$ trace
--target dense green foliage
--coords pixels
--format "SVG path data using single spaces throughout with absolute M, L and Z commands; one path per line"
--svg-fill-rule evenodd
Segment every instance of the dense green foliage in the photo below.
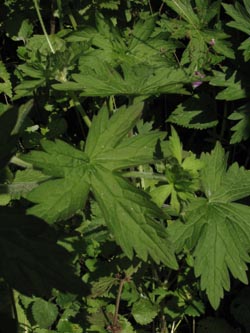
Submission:
M 100 332 L 123 333 L 250 332 L 249 312 L 250 214 L 250 116 L 249 103 L 250 81 L 250 1 L 174 0 L 152 1 L 123 0 L 54 0 L 49 2 L 34 0 L 2 0 L 0 16 L 0 292 L 0 333 L 77 333 Z

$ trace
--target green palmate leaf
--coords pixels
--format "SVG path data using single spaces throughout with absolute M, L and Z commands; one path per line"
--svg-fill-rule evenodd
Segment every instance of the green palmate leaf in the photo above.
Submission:
M 141 164 L 151 163 L 156 157 L 157 144 L 165 137 L 165 133 L 154 131 L 131 137 L 123 138 L 137 122 L 142 112 L 143 104 L 137 104 L 127 109 L 123 107 L 119 109 L 119 112 L 115 113 L 108 122 L 108 111 L 105 107 L 99 112 L 98 116 L 93 119 L 91 130 L 87 138 L 85 151 L 95 163 L 100 163 L 113 170 L 120 169 Z
M 244 60 L 247 62 L 250 58 L 250 40 L 248 39 L 243 42 L 241 44 L 239 48 L 239 50 L 243 50 Z
M 133 136 L 131 131 L 140 117 L 143 105 L 138 103 L 127 108 L 121 106 L 109 120 L 109 112 L 105 106 L 93 120 L 86 142 L 84 153 L 59 140 L 54 141 L 42 140 L 43 151 L 34 151 L 24 156 L 25 160 L 32 163 L 34 167 L 41 170 L 47 175 L 51 176 L 50 180 L 45 181 L 28 193 L 27 198 L 37 204 L 28 209 L 29 213 L 41 217 L 50 223 L 70 217 L 79 209 L 83 208 L 90 189 L 92 191 L 99 205 L 106 224 L 114 235 L 115 239 L 130 259 L 134 251 L 145 261 L 149 255 L 157 262 L 162 262 L 175 269 L 177 265 L 165 228 L 154 218 L 162 218 L 164 213 L 151 201 L 151 197 L 122 178 L 121 174 L 114 173 L 114 170 L 125 168 L 139 164 L 143 161 L 145 163 L 151 163 L 157 156 L 157 149 L 161 151 L 160 142 L 164 137 L 165 133 L 154 131 Z
M 221 0 L 214 1 L 208 0 L 195 0 L 196 8 L 197 13 L 202 23 L 208 23 L 217 15 L 220 8 L 221 2 Z
M 100 61 L 100 59 L 93 56 L 91 66 L 80 74 L 73 74 L 72 77 L 78 84 L 77 89 L 74 82 L 68 82 L 57 84 L 53 84 L 52 87 L 58 90 L 66 90 L 70 89 L 83 91 L 80 95 L 85 96 L 99 96 L 122 95 L 130 95 L 134 96 L 141 95 L 149 95 L 163 93 L 179 93 L 180 91 L 184 93 L 183 84 L 191 81 L 183 69 L 177 69 L 173 67 L 154 67 L 146 64 L 130 65 L 125 63 L 120 66 L 123 75 L 121 75 L 119 71 L 106 62 Z
M 228 119 L 236 121 L 238 121 L 237 124 L 232 127 L 231 126 L 231 131 L 233 131 L 234 132 L 230 140 L 231 145 L 232 144 L 238 143 L 240 142 L 248 139 L 250 135 L 250 122 L 249 105 L 244 105 L 236 111 L 231 114 L 228 118 Z
M 195 30 L 191 32 L 193 33 L 192 34 L 188 45 L 184 51 L 182 56 L 181 63 L 182 65 L 191 64 L 191 67 L 193 71 L 196 69 L 202 69 L 207 59 L 208 51 L 207 43 L 206 42 L 200 31 Z
M 245 8 L 238 2 L 235 3 L 235 5 L 223 4 L 224 7 L 228 15 L 229 15 L 235 20 L 228 23 L 227 24 L 227 25 L 237 29 L 244 32 L 248 35 L 250 34 L 250 22 L 249 24 L 250 16 L 249 4 L 247 1 L 243 1 L 245 6 Z M 249 38 L 246 39 L 246 40 L 242 42 L 239 48 L 239 49 L 245 51 L 243 52 L 245 61 L 248 61 L 250 58 L 250 47 Z
M 177 47 L 182 44 L 169 39 L 169 35 L 161 30 L 156 28 L 155 23 L 155 16 L 148 16 L 145 20 L 141 20 L 136 23 L 133 29 L 129 34 L 128 41 L 128 48 L 126 53 L 126 57 L 124 57 L 123 61 L 132 65 L 136 63 L 145 63 L 151 66 L 159 67 L 160 64 L 165 67 L 168 66 L 175 65 L 174 53 Z M 145 41 L 145 35 L 148 35 L 147 39 Z
M 62 220 L 69 218 L 76 213 L 79 209 L 83 209 L 85 205 L 89 191 L 89 184 L 85 173 L 81 174 L 81 171 L 76 173 L 72 173 L 71 177 L 67 177 L 62 179 L 57 179 L 48 181 L 42 184 L 27 195 L 27 198 L 38 205 L 36 205 L 28 209 L 28 213 L 35 215 L 43 219 L 49 223 L 54 223 L 55 221 Z
M 96 159 L 96 162 L 100 162 L 106 167 L 113 170 L 136 166 L 141 164 L 145 164 L 152 163 L 163 156 L 163 151 L 162 153 L 161 148 L 160 141 L 165 138 L 165 133 L 160 132 L 156 131 L 151 132 L 141 135 L 137 135 L 130 138 L 124 139 L 116 148 L 100 153 Z
M 235 20 L 233 21 L 228 23 L 227 25 L 235 28 L 238 30 L 242 31 L 249 35 L 250 33 L 250 23 L 249 21 L 250 17 L 250 13 L 248 13 L 242 5 L 237 1 L 236 0 L 235 6 L 233 5 L 226 4 L 224 3 L 222 4 L 226 11 L 228 15 L 229 15 Z
M 246 273 L 247 267 L 246 263 L 250 262 L 249 252 L 250 232 L 250 225 L 249 220 L 250 208 L 242 204 L 232 202 L 250 195 L 250 172 L 234 164 L 226 171 L 227 164 L 226 155 L 221 147 L 218 143 L 214 150 L 209 154 L 203 154 L 201 159 L 205 165 L 201 172 L 201 179 L 206 198 L 198 198 L 193 201 L 188 208 L 185 218 L 186 223 L 177 222 L 171 225 L 170 232 L 179 251 L 185 243 L 191 251 L 192 249 L 195 260 L 194 265 L 195 275 L 201 277 L 201 288 L 206 291 L 211 304 L 216 309 L 219 305 L 220 300 L 223 296 L 223 289 L 228 291 L 230 288 L 230 280 L 229 271 L 236 278 L 247 284 L 247 277 Z
M 21 197 L 19 196 L 24 196 L 33 189 L 37 187 L 39 184 L 41 182 L 48 179 L 49 177 L 45 175 L 41 172 L 36 170 L 31 169 L 28 169 L 24 170 L 18 170 L 15 175 L 15 177 L 12 183 L 10 184 L 0 184 L 0 193 L 8 193 L 12 198 L 17 199 Z
M 46 174 L 58 177 L 62 177 L 67 176 L 81 168 L 82 165 L 88 161 L 88 156 L 83 152 L 74 148 L 74 147 L 60 140 L 51 141 L 47 140 L 42 140 L 41 142 L 42 148 L 45 150 L 42 152 L 38 151 L 34 151 L 28 155 L 24 155 L 23 158 L 25 161 L 33 163 L 33 166 L 42 170 Z
M 172 126 L 171 128 L 171 135 L 169 139 L 169 147 L 171 151 L 173 157 L 177 160 L 180 165 L 182 161 L 182 144 L 178 135 L 176 131 Z
M 214 76 L 210 81 L 210 85 L 214 86 L 218 86 L 225 87 L 225 89 L 218 93 L 216 97 L 216 99 L 220 100 L 224 100 L 231 101 L 246 98 L 246 91 L 242 85 L 240 79 L 239 79 L 236 71 L 233 73 L 224 73 L 217 71 L 213 71 Z
M 154 221 L 154 217 L 160 218 L 163 216 L 161 211 L 154 203 L 150 201 L 149 196 L 145 193 L 137 189 L 118 175 L 110 172 L 106 168 L 97 167 L 92 171 L 91 180 L 92 190 L 105 218 L 106 223 L 114 235 L 116 240 L 128 257 L 132 258 L 134 249 L 137 255 L 145 261 L 149 255 L 153 258 L 155 262 L 162 262 L 169 266 L 176 268 L 177 264 L 172 252 L 171 248 L 165 228 L 158 222 Z
M 161 20 L 161 25 L 169 31 L 174 39 L 179 39 L 188 38 L 189 42 L 184 50 L 180 63 L 183 65 L 189 65 L 189 72 L 192 73 L 197 70 L 204 70 L 204 68 L 211 67 L 211 65 L 219 62 L 226 57 L 233 59 L 235 58 L 234 53 L 231 48 L 231 43 L 224 40 L 230 37 L 230 36 L 224 33 L 222 30 L 215 26 L 211 29 L 210 22 L 218 12 L 220 5 L 220 1 L 213 2 L 209 1 L 204 2 L 196 1 L 196 7 L 192 2 L 185 0 L 165 0 L 168 6 L 172 8 L 180 17 L 182 19 L 172 19 L 170 20 L 168 16 Z
M 50 223 L 71 217 L 78 209 L 82 209 L 85 205 L 89 190 L 89 186 L 86 162 L 88 159 L 86 154 L 74 148 L 63 141 L 57 140 L 54 142 L 45 140 L 41 143 L 45 151 L 43 152 L 34 151 L 28 155 L 24 155 L 23 159 L 29 162 L 33 163 L 34 167 L 38 168 L 48 175 L 58 178 L 59 179 L 53 179 L 43 183 L 27 195 L 28 199 L 37 204 L 36 206 L 30 208 L 28 212 L 42 218 Z
M 168 208 L 168 212 L 175 215 L 178 215 L 180 211 L 181 205 L 187 202 L 194 197 L 195 193 L 199 188 L 199 176 L 198 171 L 202 168 L 202 163 L 197 159 L 193 153 L 184 153 L 180 139 L 173 126 L 171 129 L 171 135 L 168 142 L 168 148 L 170 152 L 166 165 L 164 166 L 165 176 L 161 176 L 161 182 L 167 183 L 167 185 L 163 184 L 159 184 L 159 186 L 153 188 L 150 193 L 154 201 L 161 207 L 170 196 L 170 207 Z
M 196 129 L 200 130 L 216 126 L 218 122 L 216 118 L 216 107 L 215 102 L 212 98 L 205 94 L 201 94 L 199 95 L 195 95 L 189 98 L 185 101 L 177 106 L 177 107 L 169 117 L 167 121 L 184 127 Z
M 40 299 L 36 299 L 32 305 L 32 309 L 31 307 L 33 317 L 38 325 L 42 328 L 49 328 L 55 321 L 58 315 L 58 309 L 56 305 L 39 298 Z
M 186 21 L 194 27 L 197 28 L 200 24 L 198 16 L 194 13 L 191 3 L 187 0 L 164 0 L 165 3 L 175 11 L 182 17 L 184 17 Z
M 211 156 L 208 154 L 204 154 L 202 159 L 205 164 L 210 166 L 203 169 L 203 179 L 202 183 L 204 187 L 203 189 L 208 199 L 209 198 L 220 188 L 222 177 L 223 175 L 224 177 L 227 166 L 226 164 L 227 160 L 227 157 L 222 149 L 218 144 L 212 153 L 212 163 L 210 163 L 211 161 Z M 213 179 L 213 181 L 210 180 Z
M 23 210 L 18 210 L 11 208 L 5 208 L 1 207 L 0 212 L 0 275 L 4 277 L 11 287 L 19 291 L 24 294 L 30 295 L 34 294 L 43 297 L 50 294 L 52 288 L 56 288 L 60 290 L 75 293 L 81 292 L 82 286 L 80 282 L 76 277 L 70 264 L 70 257 L 67 251 L 57 244 L 57 238 L 54 232 L 41 220 L 35 217 L 25 215 Z
M 150 16 L 145 20 L 139 20 L 135 25 L 131 33 L 132 38 L 129 44 L 129 49 L 131 50 L 135 48 L 143 42 L 147 41 L 153 32 L 155 28 L 156 17 L 154 16 Z
M 161 63 L 164 67 L 176 64 L 173 54 L 178 43 L 169 40 L 168 35 L 161 31 L 157 35 L 155 26 L 156 16 L 148 15 L 143 19 L 138 20 L 131 29 L 123 31 L 118 30 L 118 27 L 113 24 L 110 20 L 106 19 L 99 12 L 96 16 L 96 29 L 92 27 L 88 27 L 76 32 L 74 32 L 69 36 L 70 40 L 77 38 L 80 40 L 87 40 L 92 47 L 90 47 L 85 54 L 80 57 L 80 69 L 83 74 L 88 74 L 90 68 L 94 69 L 96 66 L 93 67 L 93 59 L 97 58 L 99 63 L 104 62 L 116 67 L 118 65 L 127 65 L 135 68 L 141 64 L 145 64 L 148 66 L 154 66 L 157 68 Z
M 130 129 L 134 127 L 141 115 L 143 107 L 143 103 L 139 104 L 133 105 L 130 108 L 122 107 L 112 117 L 108 122 L 109 115 L 106 107 L 102 108 L 98 115 L 93 121 L 90 132 L 87 139 L 86 144 L 85 152 L 93 159 L 96 155 L 100 154 L 103 150 L 107 151 L 117 146 L 128 133 Z
M 243 0 L 244 5 L 248 14 L 250 15 L 250 5 L 248 1 L 247 0 Z

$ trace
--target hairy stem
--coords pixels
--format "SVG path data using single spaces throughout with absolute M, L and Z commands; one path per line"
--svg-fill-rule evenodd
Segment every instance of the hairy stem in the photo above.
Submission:
M 125 282 L 127 282 L 127 278 L 125 276 L 125 278 L 120 280 L 120 282 L 117 296 L 116 301 L 115 312 L 113 320 L 112 329 L 113 333 L 117 332 L 118 326 L 118 321 L 119 309 L 121 297 L 122 292 Z

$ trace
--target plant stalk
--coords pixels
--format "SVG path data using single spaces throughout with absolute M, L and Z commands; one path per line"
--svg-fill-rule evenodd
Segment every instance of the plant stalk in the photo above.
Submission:
M 46 39 L 50 49 L 53 54 L 55 54 L 55 51 L 51 43 L 45 27 L 40 11 L 40 10 L 37 0 L 33 0 L 33 1 L 37 14 L 41 27 Z
M 113 320 L 112 328 L 112 332 L 115 333 L 117 332 L 118 326 L 118 321 L 119 309 L 121 297 L 122 292 L 123 288 L 124 285 L 127 280 L 126 276 L 125 278 L 121 279 L 120 282 L 117 296 L 116 301 L 115 312 Z

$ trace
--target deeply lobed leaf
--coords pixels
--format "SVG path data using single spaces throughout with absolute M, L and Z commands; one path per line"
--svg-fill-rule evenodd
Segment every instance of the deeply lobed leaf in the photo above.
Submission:
M 166 134 L 156 131 L 148 132 L 133 136 L 131 131 L 141 115 L 143 104 L 138 104 L 127 107 L 122 107 L 109 119 L 107 107 L 103 107 L 94 119 L 87 138 L 84 153 L 60 140 L 54 142 L 46 140 L 42 141 L 43 151 L 34 151 L 26 156 L 25 160 L 31 162 L 37 168 L 54 178 L 45 181 L 28 193 L 27 198 L 35 204 L 28 212 L 42 218 L 50 223 L 69 218 L 79 209 L 83 209 L 91 189 L 101 209 L 107 225 L 114 236 L 116 241 L 122 248 L 128 257 L 132 258 L 134 251 L 142 259 L 146 261 L 149 255 L 157 263 L 161 262 L 173 268 L 177 268 L 177 263 L 166 230 L 157 219 L 165 217 L 160 209 L 152 202 L 149 195 L 134 186 L 122 178 L 121 174 L 114 173 L 114 170 L 125 168 L 136 165 L 142 162 L 147 163 L 153 162 L 157 154 L 162 155 L 160 142 Z
M 201 158 L 204 164 L 201 174 L 201 179 L 206 198 L 195 198 L 188 208 L 185 217 L 185 223 L 177 222 L 171 225 L 170 229 L 171 239 L 176 245 L 177 251 L 181 250 L 185 244 L 193 252 L 194 258 L 194 268 L 196 276 L 201 278 L 201 288 L 206 291 L 211 304 L 215 309 L 219 307 L 220 300 L 223 296 L 224 290 L 228 291 L 230 288 L 230 278 L 229 271 L 236 278 L 245 284 L 248 281 L 246 273 L 247 265 L 250 261 L 249 251 L 250 233 L 250 224 L 249 219 L 250 207 L 232 201 L 238 200 L 250 195 L 250 172 L 239 166 L 235 163 L 226 172 L 227 162 L 226 156 L 221 146 L 217 144 L 214 150 L 209 154 L 203 154 Z
M 103 213 L 106 222 L 113 234 L 116 240 L 128 257 L 132 258 L 134 249 L 140 258 L 146 261 L 149 254 L 157 264 L 161 261 L 168 266 L 176 269 L 177 265 L 167 233 L 164 227 L 158 222 L 153 219 L 157 217 L 159 218 L 163 217 L 162 212 L 154 203 L 149 200 L 149 196 L 145 193 L 135 188 L 120 176 L 110 172 L 106 168 L 96 167 L 91 176 L 91 186 L 95 197 Z

